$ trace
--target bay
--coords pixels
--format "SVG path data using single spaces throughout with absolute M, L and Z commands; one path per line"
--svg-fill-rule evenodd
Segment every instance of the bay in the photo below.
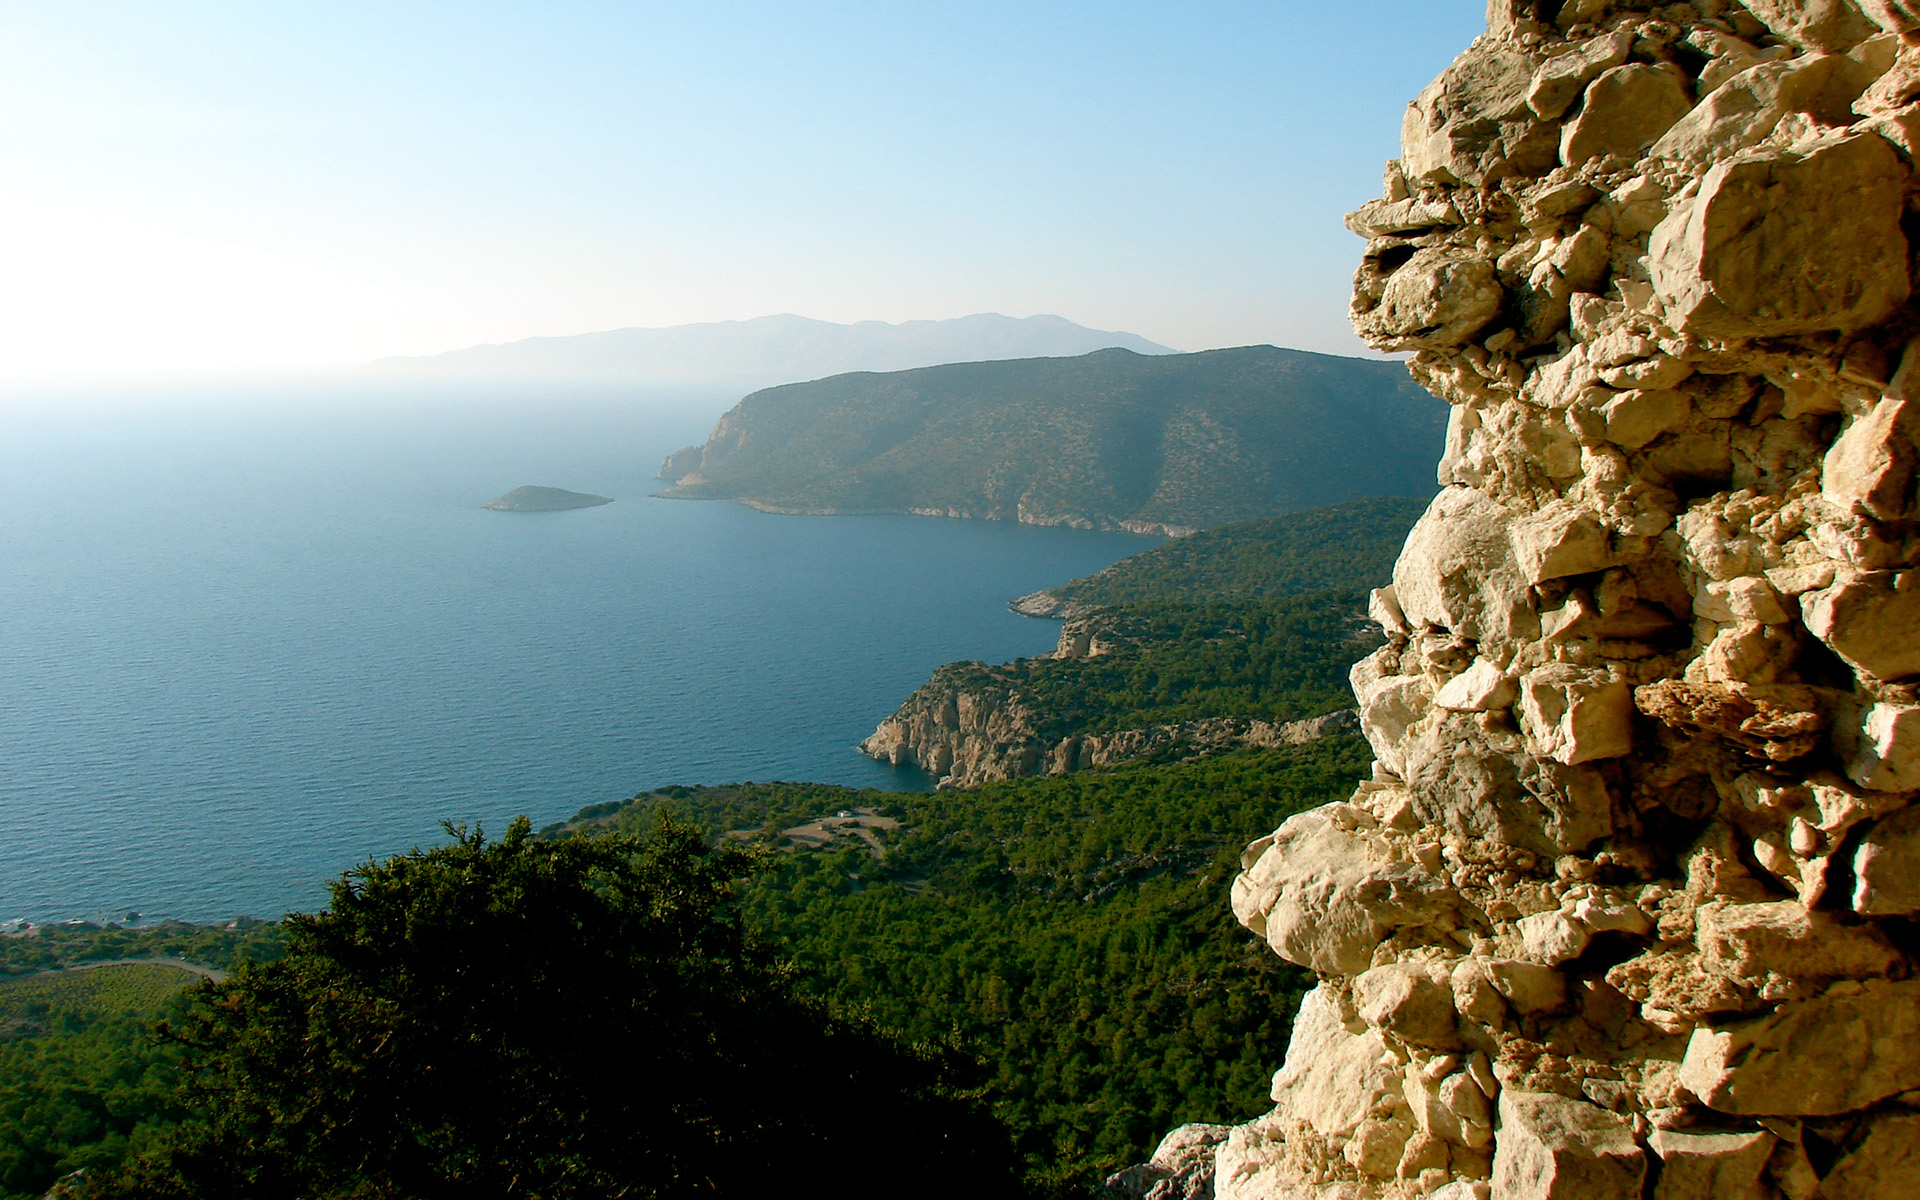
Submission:
M 861 758 L 851 747 L 940 663 L 965 657 L 999 661 L 1050 649 L 1059 627 L 1008 613 L 1006 599 L 1100 569 L 1157 539 L 1005 524 L 891 516 L 783 517 L 728 503 L 652 500 L 660 458 L 702 437 L 733 396 L 578 388 L 562 391 L 382 390 L 335 381 L 13 399 L 0 415 L 0 921 L 266 917 L 323 904 L 325 882 L 358 862 L 441 840 L 443 819 L 499 830 L 515 813 L 545 824 L 587 805 L 667 784 L 802 778 L 860 786 L 925 787 L 925 779 Z M 529 482 L 615 497 L 615 504 L 561 513 L 499 513 L 479 506 Z

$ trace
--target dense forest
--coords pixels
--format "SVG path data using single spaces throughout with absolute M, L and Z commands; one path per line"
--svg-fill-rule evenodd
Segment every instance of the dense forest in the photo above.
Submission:
M 1234 924 L 1225 898 L 1242 847 L 1293 812 L 1347 796 L 1370 756 L 1358 738 L 1338 736 L 1299 748 L 1236 752 L 1198 761 L 994 783 L 966 792 L 889 794 L 810 784 L 661 789 L 620 805 L 598 806 L 548 836 L 641 827 L 668 810 L 711 832 L 782 849 L 773 869 L 751 883 L 742 901 L 748 923 L 793 958 L 810 990 L 840 1010 L 865 1014 L 910 1040 L 953 1039 L 988 1062 L 994 1111 L 1018 1137 L 1035 1195 L 1089 1196 L 1105 1174 L 1148 1153 L 1162 1132 L 1182 1122 L 1240 1120 L 1261 1111 L 1297 998 L 1312 982 Z
M 242 960 L 278 958 L 284 944 L 283 930 L 274 924 L 216 927 L 168 923 L 134 930 L 78 925 L 39 928 L 30 936 L 0 936 L 0 1197 L 39 1196 L 57 1179 L 74 1171 L 113 1168 L 131 1151 L 149 1146 L 187 1114 L 181 1095 L 178 1048 L 156 1040 L 150 1026 L 201 976 L 151 959 L 183 959 L 220 971 Z
M 1195 529 L 1262 518 L 1368 496 L 1431 494 L 1446 412 L 1412 382 L 1403 365 L 1257 346 L 1192 354 L 1145 356 L 1114 348 L 1078 357 L 953 364 L 901 372 L 850 374 L 756 391 L 722 417 L 705 446 L 677 452 L 661 469 L 671 497 L 743 499 L 764 507 L 795 512 L 903 511 L 1111 529 Z

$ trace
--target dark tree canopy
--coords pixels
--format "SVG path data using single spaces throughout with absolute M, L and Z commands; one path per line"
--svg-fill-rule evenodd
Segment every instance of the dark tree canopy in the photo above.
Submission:
M 287 955 L 205 988 L 164 1033 L 184 1045 L 195 1116 L 170 1143 L 89 1190 L 103 1197 L 625 1197 L 778 1194 L 823 1183 L 838 1194 L 1009 1195 L 1017 1193 L 1005 1135 L 952 1080 L 961 1064 L 951 1054 L 903 1047 L 797 997 L 786 975 L 748 941 L 732 911 L 733 883 L 754 865 L 754 855 L 664 818 L 647 835 L 537 841 L 521 819 L 497 843 L 457 829 L 452 844 L 361 867 L 335 884 L 327 911 L 289 918 Z

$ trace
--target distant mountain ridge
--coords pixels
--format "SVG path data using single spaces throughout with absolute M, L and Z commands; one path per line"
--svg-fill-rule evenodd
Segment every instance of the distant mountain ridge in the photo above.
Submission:
M 891 371 L 958 362 L 1078 355 L 1115 346 L 1145 354 L 1168 354 L 1174 351 L 1131 333 L 1090 329 L 1050 314 L 1016 318 L 988 313 L 947 320 L 841 324 L 786 314 L 741 321 L 702 323 L 660 328 L 633 328 L 476 346 L 432 356 L 387 358 L 369 365 L 372 370 L 410 375 L 640 382 L 668 385 L 708 384 L 752 388 L 860 371 Z
M 802 513 L 903 512 L 1101 529 L 1178 534 L 1371 496 L 1430 496 L 1436 488 L 1432 467 L 1444 440 L 1446 410 L 1412 382 L 1404 365 L 1258 346 L 1181 355 L 1143 356 L 1117 348 L 1077 357 L 957 364 L 884 374 L 860 373 L 771 388 L 749 395 L 721 418 L 706 444 L 677 451 L 661 467 L 666 497 L 738 499 L 765 510 Z

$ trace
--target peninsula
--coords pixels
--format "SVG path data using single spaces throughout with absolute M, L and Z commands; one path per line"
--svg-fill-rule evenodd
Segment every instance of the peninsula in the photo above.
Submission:
M 487 503 L 483 508 L 499 511 L 522 512 L 549 512 L 594 507 L 612 503 L 612 498 L 556 488 L 529 485 L 516 488 Z

